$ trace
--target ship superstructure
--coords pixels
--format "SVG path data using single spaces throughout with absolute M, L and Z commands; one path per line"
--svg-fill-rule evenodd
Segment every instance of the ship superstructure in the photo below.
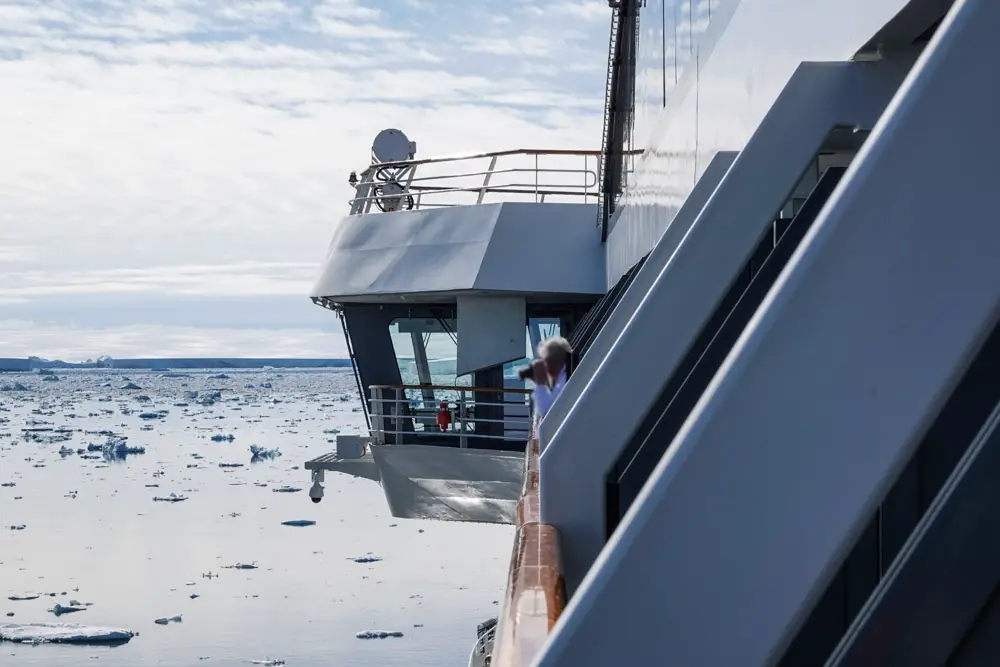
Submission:
M 325 471 L 354 471 L 380 481 L 396 516 L 514 523 L 517 527 L 506 595 L 497 625 L 483 628 L 469 664 L 500 666 L 709 665 L 991 665 L 1000 653 L 1000 487 L 991 481 L 1000 473 L 1000 232 L 993 201 L 994 156 L 1000 154 L 1000 89 L 989 84 L 1000 58 L 1000 4 L 989 0 L 619 0 L 608 2 L 612 23 L 604 136 L 596 151 L 517 150 L 424 160 L 401 131 L 386 131 L 375 142 L 370 167 L 353 176 L 352 212 L 339 223 L 313 299 L 342 317 L 371 432 L 350 455 L 330 454 L 308 463 L 318 486 Z M 548 416 L 534 427 L 525 388 L 512 371 L 551 332 L 569 337 L 576 351 L 575 371 Z M 545 244 L 558 244 L 561 252 L 540 256 Z

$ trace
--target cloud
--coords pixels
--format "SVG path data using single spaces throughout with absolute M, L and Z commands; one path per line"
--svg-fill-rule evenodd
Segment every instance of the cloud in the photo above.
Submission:
M 561 14 L 579 18 L 589 21 L 607 20 L 610 21 L 611 11 L 606 0 L 582 0 L 570 1 L 565 1 L 553 3 L 546 11 L 555 14 Z
M 372 137 L 384 127 L 399 127 L 418 143 L 421 157 L 522 147 L 597 148 L 600 141 L 607 25 L 591 16 L 593 2 L 555 2 L 548 9 L 561 17 L 558 35 L 525 18 L 525 4 L 485 0 L 479 3 L 382 0 L 0 0 L 0 127 L 0 265 L 0 297 L 5 303 L 42 302 L 57 295 L 142 294 L 153 302 L 173 296 L 275 295 L 305 300 L 331 234 L 333 221 L 347 212 L 347 174 L 366 165 Z M 103 315 L 84 316 L 60 339 L 53 323 L 32 354 L 69 356 L 79 331 L 101 331 Z M 191 332 L 162 338 L 172 354 L 184 354 Z M 196 308 L 189 322 L 192 331 L 201 330 Z M 208 348 L 219 330 L 203 330 Z M 6 350 L 11 338 L 0 328 L 0 345 Z
M 121 358 L 194 357 L 334 358 L 347 356 L 342 337 L 318 330 L 273 328 L 264 336 L 255 330 L 218 328 L 208 331 L 197 327 L 133 325 L 117 327 L 112 329 L 80 326 L 55 326 L 33 321 L 0 320 L 0 334 L 4 341 L 5 356 L 16 358 L 32 355 L 67 360 L 83 360 L 104 355 Z M 56 355 L 38 354 L 39 350 L 58 351 Z

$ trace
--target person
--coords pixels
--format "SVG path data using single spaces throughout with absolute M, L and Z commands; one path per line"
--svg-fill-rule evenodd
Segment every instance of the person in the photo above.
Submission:
M 553 337 L 545 340 L 540 343 L 537 351 L 538 357 L 532 364 L 532 378 L 536 386 L 533 391 L 533 396 L 538 420 L 544 418 L 553 403 L 561 392 L 568 378 L 568 367 L 571 359 L 572 349 L 568 341 L 561 337 Z

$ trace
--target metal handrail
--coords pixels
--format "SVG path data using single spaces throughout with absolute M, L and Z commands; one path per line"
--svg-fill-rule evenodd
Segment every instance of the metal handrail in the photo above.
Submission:
M 472 649 L 468 663 L 469 667 L 482 667 L 489 664 L 488 660 L 491 656 L 493 642 L 495 641 L 496 625 L 488 630 L 478 637 Z
M 525 155 L 538 156 L 542 155 L 585 156 L 596 157 L 601 155 L 601 151 L 568 149 L 513 149 L 511 150 L 475 153 L 458 155 L 378 163 L 377 167 L 386 167 L 390 168 L 459 161 L 491 157 L 502 157 L 514 155 Z
M 594 202 L 600 195 L 599 163 L 601 151 L 562 149 L 516 149 L 511 150 L 375 163 L 361 173 L 360 179 L 353 175 L 351 182 L 356 192 L 350 203 L 352 216 L 371 212 L 373 206 L 384 212 L 461 205 L 441 197 L 448 194 L 476 195 L 463 203 L 482 204 L 487 194 L 519 195 L 532 198 L 536 203 L 544 203 L 547 197 L 575 198 Z M 452 172 L 417 176 L 417 170 L 426 166 L 486 159 L 490 162 L 485 169 L 463 169 Z M 583 165 L 575 167 L 540 165 L 540 158 L 582 158 Z M 497 165 L 498 159 L 517 156 L 533 158 L 532 166 Z M 497 175 L 506 176 L 505 182 L 491 182 Z M 522 181 L 517 175 L 528 175 Z
M 386 444 L 388 434 L 396 439 L 411 433 L 433 434 L 438 437 L 458 439 L 462 448 L 468 447 L 468 438 L 505 441 L 523 441 L 532 428 L 532 412 L 529 393 L 522 389 L 493 389 L 423 385 L 400 385 L 394 386 L 374 385 L 369 388 L 372 408 L 371 436 L 376 444 Z M 525 408 L 524 414 L 504 414 L 500 419 L 475 415 L 475 407 L 496 408 Z M 503 400 L 477 401 L 467 394 L 481 391 L 503 392 L 520 396 L 520 400 L 512 401 Z M 407 396 L 406 391 L 435 390 L 459 394 L 455 399 L 437 396 L 432 399 L 419 396 Z M 503 424 L 503 433 L 498 435 L 484 433 L 480 427 L 489 424 Z M 447 413 L 447 423 L 443 426 L 436 420 L 440 412 Z M 423 407 L 413 408 L 415 402 Z
M 368 389 L 393 389 L 416 390 L 428 389 L 442 391 L 457 391 L 461 390 L 488 393 L 494 393 L 531 394 L 531 390 L 519 388 L 504 388 L 455 385 L 408 384 L 388 385 L 370 385 Z

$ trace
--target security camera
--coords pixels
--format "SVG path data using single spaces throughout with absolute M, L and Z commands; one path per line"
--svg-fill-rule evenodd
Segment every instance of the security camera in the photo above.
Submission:
M 322 501 L 324 494 L 324 489 L 322 485 L 319 481 L 315 481 L 311 487 L 309 493 L 311 499 L 313 503 L 319 503 Z

